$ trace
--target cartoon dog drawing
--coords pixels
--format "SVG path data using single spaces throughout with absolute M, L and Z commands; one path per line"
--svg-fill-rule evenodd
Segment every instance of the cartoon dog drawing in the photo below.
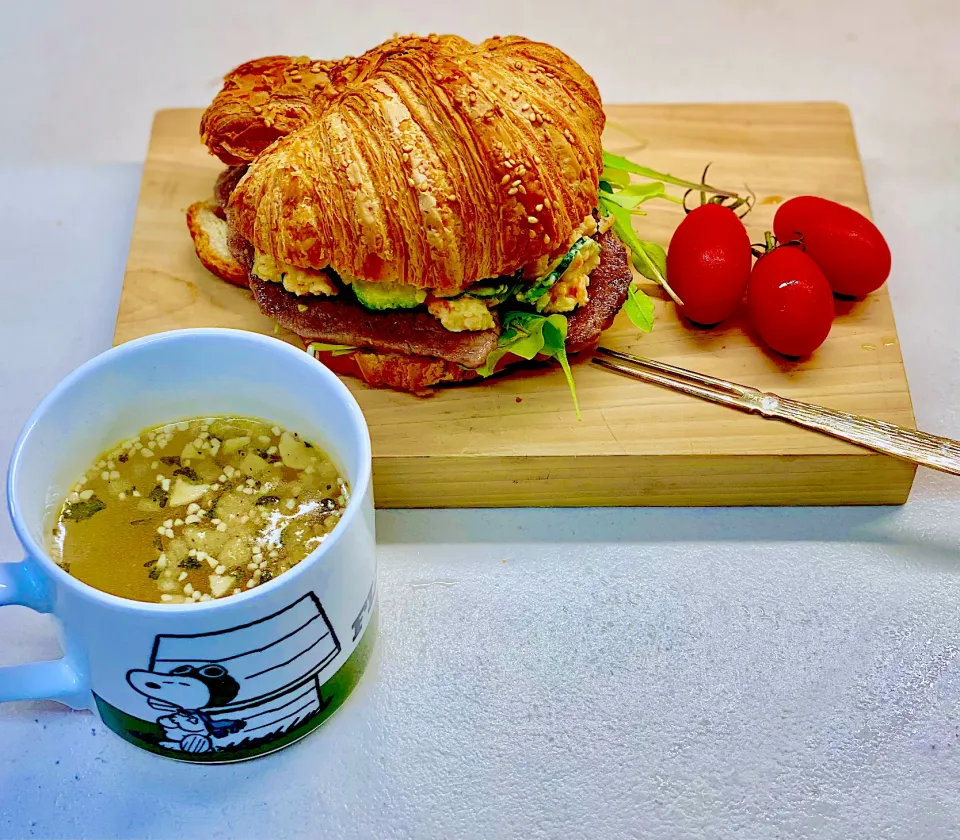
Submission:
M 322 672 L 332 665 L 341 653 L 341 644 L 320 602 L 311 592 L 279 611 L 249 623 L 192 635 L 165 634 L 156 636 L 146 668 L 127 671 L 127 683 L 151 709 L 160 713 L 155 722 L 164 730 L 160 747 L 186 753 L 219 753 L 227 761 L 230 749 L 244 744 L 269 742 L 324 711 L 331 701 L 322 694 Z
M 132 670 L 127 674 L 128 681 L 135 690 L 147 697 L 151 708 L 170 713 L 157 718 L 157 723 L 164 728 L 165 738 L 161 746 L 191 753 L 202 753 L 217 749 L 219 740 L 242 730 L 246 725 L 245 720 L 214 720 L 203 709 L 224 707 L 236 697 L 240 689 L 239 683 L 231 677 L 226 668 L 218 664 L 208 664 L 201 667 L 182 665 L 166 673 L 142 670 Z

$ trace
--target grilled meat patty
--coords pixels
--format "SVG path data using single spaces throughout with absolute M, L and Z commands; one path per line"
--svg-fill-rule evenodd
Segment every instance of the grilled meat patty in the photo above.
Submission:
M 497 344 L 500 329 L 475 332 L 451 332 L 445 329 L 437 319 L 425 311 L 392 310 L 374 311 L 368 310 L 356 301 L 351 293 L 345 293 L 333 298 L 314 296 L 296 296 L 288 292 L 278 283 L 265 281 L 251 274 L 250 287 L 262 312 L 302 338 L 305 342 L 318 341 L 372 349 L 385 352 L 434 357 L 472 368 L 480 367 Z
M 469 368 L 480 367 L 497 344 L 500 328 L 476 332 L 449 332 L 435 318 L 426 312 L 397 310 L 373 311 L 367 309 L 347 295 L 331 298 L 312 296 L 296 296 L 284 290 L 280 284 L 262 280 L 251 274 L 250 287 L 261 311 L 308 342 L 315 341 L 347 345 L 388 353 L 398 353 L 442 359 Z M 611 231 L 601 235 L 601 263 L 590 275 L 589 301 L 568 316 L 567 352 L 576 353 L 595 344 L 603 330 L 610 326 L 626 298 L 631 276 L 627 255 L 624 247 Z

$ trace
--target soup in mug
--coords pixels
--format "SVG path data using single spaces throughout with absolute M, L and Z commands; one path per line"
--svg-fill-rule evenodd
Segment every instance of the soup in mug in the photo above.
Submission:
M 293 432 L 254 418 L 212 417 L 178 421 L 151 428 L 101 454 L 71 489 L 58 514 L 50 539 L 51 555 L 65 571 L 93 587 L 113 595 L 146 602 L 175 603 L 206 601 L 243 593 L 292 568 L 320 546 L 338 522 L 349 499 L 349 488 L 325 452 Z

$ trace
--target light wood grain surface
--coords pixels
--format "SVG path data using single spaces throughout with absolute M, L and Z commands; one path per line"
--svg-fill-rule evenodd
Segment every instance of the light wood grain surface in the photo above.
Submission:
M 578 423 L 560 370 L 522 372 L 480 385 L 443 389 L 428 399 L 373 389 L 348 379 L 369 422 L 373 441 L 376 497 L 381 507 L 574 505 L 895 504 L 905 502 L 916 468 L 804 430 L 742 414 L 580 364 L 573 367 L 584 418 Z M 678 176 L 696 179 L 706 162 L 713 162 L 710 182 L 741 190 L 748 184 L 761 201 L 746 220 L 753 242 L 771 228 L 776 198 L 812 192 L 870 212 L 848 110 L 836 103 L 766 103 L 721 105 L 609 105 L 605 148 Z M 621 315 L 602 343 L 802 400 L 913 427 L 914 421 L 893 315 L 885 288 L 859 303 L 838 303 L 838 317 L 828 342 L 808 360 L 793 365 L 758 347 L 741 321 L 710 331 L 691 330 L 679 322 L 672 304 L 654 288 L 658 318 L 653 334 L 643 336 Z M 199 109 L 159 111 L 145 167 L 114 343 L 166 330 L 202 326 L 235 327 L 273 334 L 274 323 L 262 316 L 246 291 L 226 285 L 205 271 L 194 254 L 182 214 L 191 202 L 208 196 L 220 165 L 198 141 Z M 683 212 L 673 205 L 650 203 L 648 216 L 634 222 L 643 237 L 666 245 Z

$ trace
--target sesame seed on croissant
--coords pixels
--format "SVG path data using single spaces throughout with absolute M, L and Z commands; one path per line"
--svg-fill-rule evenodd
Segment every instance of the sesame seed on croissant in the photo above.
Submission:
M 223 89 L 204 115 L 201 128 L 204 143 L 227 164 L 250 162 L 249 169 L 231 195 L 228 210 L 233 227 L 260 250 L 297 267 L 326 268 L 372 281 L 396 281 L 451 294 L 478 280 L 508 274 L 544 255 L 566 250 L 572 232 L 596 206 L 604 117 L 595 83 L 573 60 L 554 47 L 518 37 L 494 38 L 477 45 L 455 36 L 394 38 L 354 59 L 326 62 L 276 56 L 247 63 L 228 75 Z

